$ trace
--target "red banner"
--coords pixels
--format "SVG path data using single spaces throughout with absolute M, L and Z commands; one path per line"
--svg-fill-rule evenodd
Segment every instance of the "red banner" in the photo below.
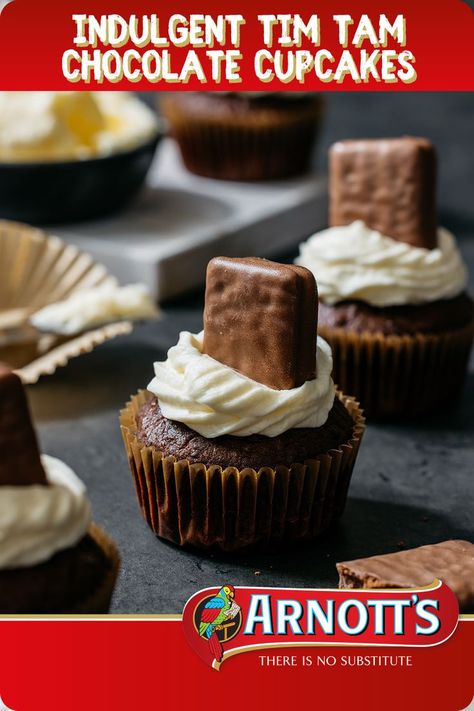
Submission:
M 355 0 L 318 3 L 302 0 L 297 5 L 279 0 L 260 0 L 256 6 L 234 1 L 223 6 L 215 0 L 185 2 L 171 9 L 147 0 L 138 3 L 131 0 L 60 0 L 45 2 L 34 0 L 2 0 L 0 19 L 0 89 L 82 89 L 231 90 L 311 90 L 315 91 L 380 90 L 472 90 L 474 86 L 473 57 L 474 15 L 468 4 L 459 0 L 420 1 L 400 4 L 397 0 Z
M 451 638 L 439 646 L 396 649 L 389 647 L 306 647 L 260 650 L 238 655 L 223 665 L 220 674 L 206 666 L 185 640 L 182 619 L 138 619 L 127 616 L 125 619 L 0 621 L 1 656 L 0 673 L 0 708 L 5 711 L 5 706 L 16 711 L 125 711 L 155 708 L 179 709 L 190 708 L 196 711 L 209 711 L 225 709 L 289 709 L 307 708 L 334 709 L 350 706 L 355 711 L 393 711 L 423 709 L 458 711 L 468 708 L 474 693 L 472 670 L 472 650 L 474 643 L 474 618 L 463 618 Z

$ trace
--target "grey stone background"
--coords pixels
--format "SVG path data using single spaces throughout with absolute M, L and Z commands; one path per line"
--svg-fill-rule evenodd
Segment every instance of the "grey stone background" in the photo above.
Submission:
M 153 360 L 163 359 L 181 329 L 200 330 L 202 322 L 202 293 L 198 292 L 164 305 L 164 318 L 160 323 L 138 327 L 132 335 L 103 346 L 29 389 L 43 450 L 67 461 L 87 484 L 97 522 L 105 527 L 120 545 L 123 562 L 112 611 L 124 613 L 181 612 L 185 600 L 199 588 L 223 583 L 330 587 L 337 584 L 335 561 L 420 545 L 452 537 L 465 537 L 474 541 L 473 501 L 474 489 L 473 453 L 474 375 L 471 369 L 460 404 L 416 424 L 369 425 L 358 459 L 345 515 L 336 528 L 317 542 L 275 553 L 242 556 L 202 555 L 180 549 L 156 539 L 148 529 L 139 512 L 118 426 L 118 412 L 130 394 L 150 381 Z M 326 117 L 316 160 L 320 170 L 325 170 L 327 146 L 338 138 L 400 135 L 406 133 L 430 137 L 438 147 L 440 158 L 439 204 L 440 223 L 456 232 L 462 250 L 474 273 L 474 95 L 417 93 L 403 94 L 328 94 Z

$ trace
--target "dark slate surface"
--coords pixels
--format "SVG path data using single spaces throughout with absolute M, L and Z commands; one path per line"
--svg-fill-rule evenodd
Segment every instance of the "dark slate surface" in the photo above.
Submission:
M 165 306 L 163 322 L 137 328 L 133 335 L 105 345 L 29 389 L 44 451 L 65 459 L 88 485 L 96 521 L 103 525 L 119 543 L 124 560 L 112 610 L 116 612 L 180 612 L 186 599 L 199 588 L 230 582 L 235 585 L 255 584 L 328 587 L 336 584 L 335 561 L 395 550 L 459 536 L 474 539 L 472 504 L 474 492 L 473 454 L 474 374 L 471 370 L 462 400 L 457 407 L 415 425 L 369 425 L 356 467 L 345 516 L 333 532 L 314 544 L 278 553 L 241 557 L 205 556 L 183 551 L 157 540 L 146 526 L 139 513 L 117 423 L 118 411 L 130 393 L 146 385 L 151 376 L 153 360 L 162 359 L 182 328 L 195 331 L 201 328 L 202 294 L 194 294 Z M 410 134 L 426 135 L 435 141 L 440 151 L 440 221 L 458 234 L 462 250 L 474 273 L 473 129 L 474 123 L 474 96 L 460 94 L 356 95 L 329 96 L 327 116 L 319 151 L 321 169 L 328 144 L 341 137 Z

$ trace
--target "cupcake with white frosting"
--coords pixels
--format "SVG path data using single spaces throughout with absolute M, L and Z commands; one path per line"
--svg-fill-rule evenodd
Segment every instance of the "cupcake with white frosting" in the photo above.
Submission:
M 115 545 L 104 532 L 91 522 L 91 508 L 83 484 L 66 464 L 58 459 L 40 454 L 25 395 L 20 379 L 5 366 L 0 365 L 0 614 L 15 614 L 104 613 L 108 611 L 118 570 L 119 558 Z
M 309 170 L 315 141 L 321 121 L 323 103 L 320 95 L 309 92 L 258 92 L 176 92 L 160 97 L 160 107 L 179 146 L 184 163 L 191 172 L 211 178 L 240 181 L 257 181 L 281 179 L 303 174 Z
M 374 187 L 368 199 L 337 207 L 337 219 L 347 207 L 348 215 L 365 217 L 345 224 L 337 224 L 314 235 L 301 245 L 297 263 L 311 269 L 318 281 L 320 304 L 319 332 L 331 345 L 334 358 L 334 378 L 340 388 L 358 398 L 368 415 L 376 417 L 415 416 L 431 412 L 457 396 L 462 388 L 474 331 L 474 304 L 466 292 L 467 270 L 453 235 L 445 229 L 434 227 L 430 247 L 421 246 L 408 232 L 402 237 L 383 233 L 366 223 L 384 219 L 405 228 L 408 221 L 404 212 L 411 208 L 410 218 L 414 223 L 419 217 L 410 202 L 414 202 L 409 185 L 422 180 L 419 175 L 399 177 L 404 168 L 391 165 L 387 158 L 388 152 L 408 142 L 411 151 L 416 140 L 425 148 L 422 139 L 405 139 L 346 142 L 357 157 L 350 166 L 344 165 L 347 203 L 357 191 L 357 184 L 365 180 L 364 190 Z M 363 162 L 372 150 L 380 152 L 376 164 L 380 183 L 371 186 L 367 177 L 368 169 Z M 400 178 L 400 187 L 381 193 L 380 184 L 384 179 L 382 167 L 393 185 Z M 340 192 L 333 173 L 340 167 L 332 157 L 331 191 Z M 399 212 L 406 221 L 397 223 L 395 217 Z M 435 209 L 434 195 L 428 202 Z M 430 210 L 426 206 L 420 222 Z
M 330 346 L 321 338 L 316 339 L 317 295 L 314 278 L 306 269 L 255 259 L 220 258 L 212 259 L 208 268 L 203 333 L 182 332 L 176 345 L 169 350 L 166 361 L 154 363 L 154 376 L 147 389 L 134 396 L 120 415 L 122 431 L 142 513 L 154 533 L 178 544 L 232 551 L 313 538 L 332 525 L 341 516 L 365 423 L 357 403 L 336 390 L 331 376 L 332 359 Z M 306 303 L 314 308 L 300 309 Z

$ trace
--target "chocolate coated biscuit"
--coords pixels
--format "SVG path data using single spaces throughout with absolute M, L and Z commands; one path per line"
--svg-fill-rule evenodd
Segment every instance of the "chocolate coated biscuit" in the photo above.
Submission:
M 35 431 L 33 427 L 25 392 L 20 379 L 8 366 L 0 363 L 0 486 L 19 486 L 37 484 L 47 484 L 46 476 L 41 463 L 39 450 Z
M 210 356 L 258 382 L 278 390 L 292 389 L 316 377 L 317 290 L 314 277 L 309 270 L 299 266 L 281 264 L 258 258 L 239 258 L 217 257 L 210 261 L 207 271 L 204 317 L 204 352 Z
M 474 545 L 468 541 L 458 540 L 449 540 L 433 545 L 428 545 L 394 553 L 346 562 L 338 563 L 337 568 L 340 577 L 338 586 L 343 589 L 404 588 L 414 588 L 430 585 L 436 577 L 446 583 L 455 594 L 458 599 L 461 612 L 474 612 Z
M 419 247 L 430 249 L 437 247 L 436 192 L 436 154 L 433 146 L 427 139 L 410 137 L 386 139 L 345 140 L 336 143 L 330 148 L 329 159 L 330 225 L 335 226 L 348 224 L 360 219 L 370 228 L 395 239 Z

